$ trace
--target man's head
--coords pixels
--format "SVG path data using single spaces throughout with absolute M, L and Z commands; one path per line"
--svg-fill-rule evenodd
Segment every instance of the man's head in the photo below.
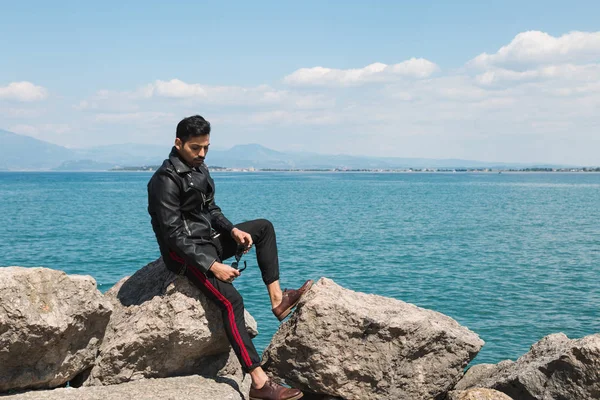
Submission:
M 188 164 L 192 166 L 198 166 L 203 162 L 210 145 L 210 123 L 198 114 L 184 119 L 177 124 L 175 146 L 181 158 Z

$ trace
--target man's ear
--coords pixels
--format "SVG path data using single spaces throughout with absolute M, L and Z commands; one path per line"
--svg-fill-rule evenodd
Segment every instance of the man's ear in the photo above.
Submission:
M 183 147 L 183 143 L 180 138 L 176 138 L 174 144 L 177 150 L 181 151 L 182 147 Z

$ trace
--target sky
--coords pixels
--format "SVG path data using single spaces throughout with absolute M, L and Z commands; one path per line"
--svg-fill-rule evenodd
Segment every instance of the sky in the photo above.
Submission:
M 238 144 L 257 143 L 276 150 L 395 157 L 452 158 L 499 162 L 554 163 L 587 166 L 600 166 L 600 1 L 395 1 L 209 2 L 107 1 L 103 2 L 0 0 L 0 128 L 72 148 L 117 144 L 160 144 L 170 148 L 178 120 L 199 113 L 212 123 L 211 146 L 224 149 Z

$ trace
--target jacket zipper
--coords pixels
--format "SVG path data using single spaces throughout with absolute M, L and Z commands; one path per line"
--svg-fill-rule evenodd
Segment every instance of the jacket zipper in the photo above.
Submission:
M 202 214 L 199 215 L 208 223 L 209 229 L 209 236 L 212 232 L 212 225 L 210 221 Z M 182 217 L 183 219 L 184 225 L 189 235 L 191 236 L 191 233 L 187 224 L 186 218 Z M 205 207 L 206 203 L 206 197 L 204 193 L 200 192 L 201 195 L 203 200 L 203 208 Z M 187 175 L 191 182 L 192 177 L 191 173 Z
M 211 234 L 212 230 L 212 226 L 209 220 L 202 214 L 200 214 L 203 219 L 208 223 L 209 227 L 209 235 Z
M 183 221 L 184 225 L 184 227 L 189 237 L 190 235 L 191 237 L 191 232 L 188 226 L 187 221 L 185 218 L 185 217 L 182 216 Z

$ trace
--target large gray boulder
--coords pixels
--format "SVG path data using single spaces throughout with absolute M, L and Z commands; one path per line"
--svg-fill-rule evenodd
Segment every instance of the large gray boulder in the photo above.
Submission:
M 146 378 L 154 378 L 198 374 L 214 376 L 222 373 L 223 368 L 231 368 L 231 362 L 236 363 L 241 379 L 241 367 L 236 360 L 231 361 L 229 355 L 231 349 L 225 333 L 220 310 L 184 277 L 176 275 L 167 270 L 161 258 L 139 270 L 129 278 L 124 278 L 104 295 L 113 303 L 113 311 L 95 367 L 80 379 L 85 386 L 116 384 Z M 255 320 L 246 312 L 246 329 L 254 336 L 258 333 Z
M 34 391 L 6 396 L 2 400 L 126 400 L 130 399 L 149 400 L 164 400 L 168 399 L 185 400 L 247 400 L 247 394 L 250 388 L 250 378 L 248 377 L 243 381 L 241 386 L 238 385 L 236 377 L 225 376 L 213 379 L 196 375 L 192 376 L 140 380 L 116 385 L 73 388 L 64 388 L 41 391 Z
M 354 292 L 337 285 L 331 279 L 321 278 L 302 299 L 296 311 L 288 321 L 281 326 L 263 355 L 266 369 L 272 374 L 281 378 L 293 386 L 307 391 L 341 397 L 345 399 L 440 399 L 452 388 L 462 375 L 463 368 L 474 358 L 484 343 L 475 333 L 460 325 L 450 317 L 397 300 L 380 296 Z
M 496 365 L 479 365 L 470 369 L 465 376 L 456 386 L 456 390 L 462 390 L 472 387 L 481 387 L 492 388 L 505 393 L 511 397 L 521 400 L 575 400 L 600 399 L 600 334 L 591 335 L 580 339 L 572 340 L 562 333 L 557 333 L 545 337 L 531 347 L 530 351 L 521 357 L 516 362 L 504 361 Z
M 501 392 L 497 391 L 493 389 L 481 388 L 473 388 L 468 390 L 458 391 L 451 391 L 448 396 L 447 400 L 513 400 L 512 398 Z
M 68 275 L 64 272 L 45 268 L 3 267 L 0 271 L 0 393 L 12 389 L 43 388 L 51 388 L 64 385 L 93 364 L 111 314 L 111 305 L 97 289 L 95 280 L 91 276 Z

